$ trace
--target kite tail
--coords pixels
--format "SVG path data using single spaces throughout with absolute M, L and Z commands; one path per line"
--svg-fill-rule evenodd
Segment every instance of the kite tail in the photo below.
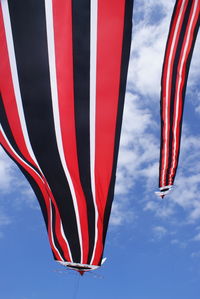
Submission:
M 180 150 L 180 146 L 182 126 L 182 119 L 184 104 L 185 94 L 189 69 L 197 34 L 200 23 L 200 1 L 198 0 L 191 1 L 187 0 L 177 0 L 174 9 L 171 21 L 165 53 L 162 73 L 161 88 L 161 135 L 160 158 L 159 183 L 160 191 L 156 193 L 160 196 L 163 197 L 170 191 L 174 181 L 178 164 Z
M 156 191 L 155 194 L 160 197 L 163 198 L 164 198 L 164 196 L 168 194 L 171 190 L 173 187 L 173 185 L 169 185 L 169 186 L 160 187 L 159 190 L 161 191 Z

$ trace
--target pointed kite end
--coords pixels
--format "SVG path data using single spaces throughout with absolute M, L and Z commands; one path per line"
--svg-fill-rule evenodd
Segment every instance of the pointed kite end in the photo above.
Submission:
M 172 185 L 167 185 L 169 186 L 160 187 L 160 189 L 159 187 L 160 191 L 155 192 L 155 194 L 163 199 L 165 196 L 166 195 L 170 192 L 173 187 Z

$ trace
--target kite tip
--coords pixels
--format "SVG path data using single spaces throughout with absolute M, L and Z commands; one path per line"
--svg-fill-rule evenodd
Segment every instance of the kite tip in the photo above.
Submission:
M 163 199 L 165 196 L 166 195 L 170 192 L 173 187 L 173 185 L 167 185 L 169 186 L 165 186 L 158 188 L 161 190 L 156 192 L 155 193 L 155 194 Z

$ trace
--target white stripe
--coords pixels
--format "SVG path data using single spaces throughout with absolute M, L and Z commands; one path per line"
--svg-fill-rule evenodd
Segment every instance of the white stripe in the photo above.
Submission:
M 184 0 L 182 3 L 179 14 L 175 29 L 174 33 L 173 38 L 170 49 L 169 59 L 167 71 L 166 82 L 166 97 L 165 116 L 165 121 L 164 140 L 166 140 L 164 146 L 164 163 L 162 176 L 161 181 L 162 179 L 162 185 L 164 185 L 165 173 L 166 168 L 167 164 L 167 149 L 169 141 L 168 129 L 169 123 L 168 115 L 168 111 L 170 104 L 170 96 L 169 94 L 170 88 L 169 84 L 172 66 L 172 57 L 174 50 L 177 37 L 178 31 L 180 24 L 183 12 L 186 0 Z
M 72 257 L 71 250 L 70 252 L 70 247 L 65 235 L 62 223 L 62 220 L 60 226 L 62 236 L 66 243 L 68 250 L 71 262 L 73 260 Z
M 181 74 L 181 76 L 179 76 L 178 86 L 176 96 L 175 120 L 174 123 L 175 123 L 173 132 L 174 140 L 174 146 L 172 156 L 172 167 L 171 171 L 169 175 L 170 177 L 172 174 L 172 170 L 175 166 L 176 158 L 176 150 L 177 140 L 176 136 L 177 130 L 178 120 L 179 112 L 180 96 L 181 92 L 180 92 L 182 80 L 183 80 L 182 76 L 184 64 L 186 61 L 186 57 L 188 46 L 190 40 L 191 32 L 194 20 L 198 5 L 198 1 L 200 0 L 196 0 L 193 10 L 192 15 L 190 22 L 188 31 L 186 39 L 185 48 L 184 46 L 183 54 L 181 59 L 180 68 L 179 74 Z
M 50 76 L 51 87 L 52 101 L 54 118 L 54 122 L 56 135 L 57 144 L 59 152 L 60 157 L 65 174 L 67 178 L 72 196 L 74 208 L 75 209 L 76 219 L 78 230 L 79 239 L 81 251 L 81 264 L 83 259 L 82 244 L 82 236 L 80 222 L 79 212 L 76 197 L 75 191 L 71 177 L 66 163 L 64 154 L 62 138 L 60 126 L 60 118 L 59 113 L 58 94 L 57 87 L 56 68 L 55 56 L 54 39 L 53 15 L 52 0 L 45 0 L 46 18 L 47 31 L 48 51 L 49 58 Z
M 90 157 L 91 163 L 90 167 L 91 175 L 91 184 L 94 204 L 95 212 L 95 236 L 94 247 L 91 262 L 92 265 L 94 259 L 97 242 L 98 236 L 98 219 L 99 215 L 98 214 L 98 210 L 96 202 L 96 198 L 95 175 L 95 145 L 96 137 L 95 139 L 96 125 L 96 78 L 97 56 L 97 30 L 98 8 L 98 0 L 91 0 L 91 9 L 90 32 L 91 39 L 90 44 Z
M 54 240 L 52 225 L 52 207 L 51 200 L 49 197 L 50 209 L 50 221 L 49 219 L 50 223 L 50 232 L 52 243 L 56 252 L 57 252 L 61 260 L 64 262 L 64 260 L 56 246 Z
M 57 261 L 61 264 L 68 267 L 69 268 L 73 269 L 73 270 L 86 272 L 97 269 L 101 266 L 97 266 L 85 264 L 76 263 L 66 262 Z M 87 268 L 89 269 L 85 269 L 81 270 L 80 267 Z M 75 268 L 76 267 L 78 268 Z
M 8 4 L 7 0 L 3 0 L 5 1 L 1 1 L 3 16 L 5 30 L 7 43 L 9 57 L 12 79 L 14 90 L 18 113 L 23 134 L 23 135 L 27 149 L 32 159 L 35 163 L 42 174 L 42 172 L 39 166 L 35 156 L 32 148 L 30 142 L 26 125 L 23 108 L 20 87 L 19 83 L 17 67 L 15 54 L 14 45 L 13 41 L 11 24 L 10 20 Z

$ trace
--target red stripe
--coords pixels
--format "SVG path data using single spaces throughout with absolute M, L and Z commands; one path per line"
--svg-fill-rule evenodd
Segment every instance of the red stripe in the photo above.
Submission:
M 78 164 L 75 127 L 74 108 L 74 95 L 73 72 L 73 58 L 72 35 L 72 5 L 71 0 L 53 0 L 53 13 L 54 23 L 55 45 L 57 80 L 58 88 L 59 108 L 61 127 L 62 138 L 66 162 L 72 179 L 76 195 L 80 219 L 83 247 L 83 259 L 82 263 L 87 263 L 89 248 L 88 223 L 86 202 L 80 181 Z
M 108 194 L 113 164 L 113 160 L 115 140 L 116 120 L 117 119 L 120 77 L 122 49 L 125 7 L 125 0 L 118 1 L 114 0 L 107 1 L 99 0 L 98 3 L 98 19 L 97 70 L 96 103 L 96 142 L 95 146 L 96 150 L 95 155 L 95 172 L 96 194 L 96 199 L 99 213 L 98 230 L 99 232 L 96 252 L 93 264 L 98 263 L 103 250 L 102 240 L 103 218 L 105 208 Z
M 69 262 L 73 262 L 72 261 L 69 254 L 69 250 L 67 245 L 61 233 L 61 221 L 60 214 L 58 208 L 54 199 L 52 201 L 53 205 L 54 203 L 55 213 L 55 230 L 56 236 L 60 246 L 61 246 L 64 256 L 65 260 Z M 51 246 L 52 248 L 52 244 L 50 242 Z M 57 259 L 60 260 L 60 259 L 61 258 Z

